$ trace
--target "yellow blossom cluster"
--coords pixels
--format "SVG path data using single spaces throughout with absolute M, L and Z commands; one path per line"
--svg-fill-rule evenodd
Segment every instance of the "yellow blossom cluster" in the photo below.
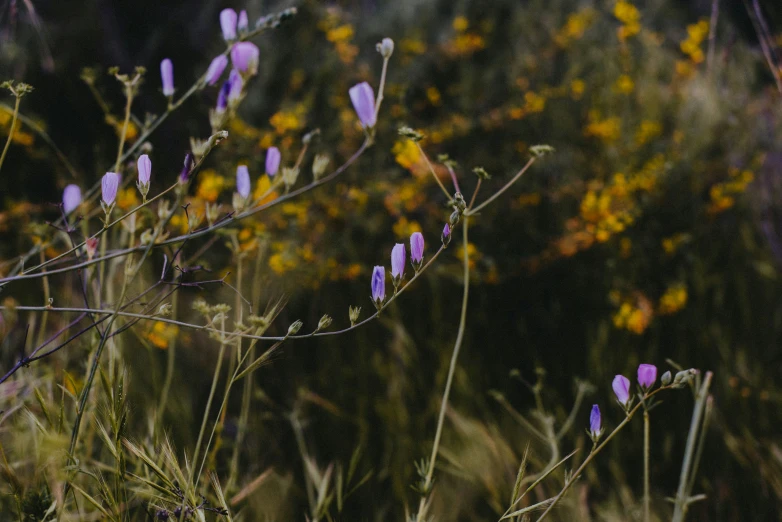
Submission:
M 352 24 L 342 23 L 338 15 L 334 11 L 318 24 L 319 29 L 324 32 L 327 40 L 333 44 L 339 58 L 344 63 L 348 65 L 352 64 L 358 54 L 358 47 L 351 43 L 355 33 Z
M 632 3 L 625 0 L 618 0 L 614 7 L 614 16 L 623 24 L 617 30 L 617 34 L 620 41 L 625 41 L 629 38 L 639 33 L 641 28 L 640 21 L 640 12 Z
M 155 321 L 153 324 L 151 329 L 146 333 L 145 338 L 150 341 L 152 345 L 160 349 L 167 349 L 171 343 L 175 340 L 179 332 L 179 328 L 175 325 L 160 321 Z
M 709 31 L 709 24 L 707 20 L 703 19 L 696 23 L 687 26 L 687 31 L 688 37 L 680 43 L 680 49 L 689 57 L 691 61 L 697 64 L 704 61 L 704 54 L 701 48 L 702 42 L 708 37 Z
M 680 283 L 667 288 L 664 294 L 660 298 L 658 304 L 658 313 L 662 315 L 669 315 L 677 312 L 686 306 L 688 295 L 686 287 Z
M 652 303 L 647 297 L 640 293 L 636 293 L 632 298 L 625 299 L 621 304 L 618 311 L 614 315 L 612 319 L 614 326 L 619 329 L 625 329 L 636 334 L 642 334 L 650 324 L 654 314 Z
M 589 137 L 595 137 L 607 143 L 615 142 L 621 135 L 622 130 L 621 121 L 618 117 L 614 117 L 602 118 L 599 112 L 595 110 L 590 110 L 588 116 L 589 122 L 584 130 L 584 134 Z
M 709 192 L 710 198 L 709 213 L 714 214 L 720 213 L 734 206 L 736 196 L 744 192 L 750 183 L 754 180 L 754 176 L 753 172 L 746 170 L 741 171 L 732 167 L 729 171 L 729 180 L 716 184 L 711 187 Z
M 205 169 L 200 173 L 198 185 L 195 196 L 207 202 L 214 203 L 218 198 L 226 185 L 226 181 L 224 177 L 212 169 Z
M 572 42 L 578 40 L 582 37 L 594 18 L 595 13 L 593 9 L 589 8 L 585 8 L 577 12 L 570 14 L 565 24 L 554 37 L 554 41 L 559 47 L 564 48 L 568 47 Z

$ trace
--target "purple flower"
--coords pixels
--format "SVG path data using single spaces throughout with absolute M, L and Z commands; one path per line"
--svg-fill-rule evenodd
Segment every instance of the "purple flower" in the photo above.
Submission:
M 229 103 L 235 101 L 239 99 L 241 95 L 243 86 L 243 82 L 242 78 L 240 74 L 236 69 L 232 69 L 230 73 L 229 72 L 227 98 Z
M 637 373 L 638 382 L 642 389 L 647 390 L 651 388 L 655 384 L 657 376 L 657 370 L 656 366 L 649 364 L 640 364 L 638 368 Z
M 612 383 L 613 390 L 616 396 L 619 403 L 626 407 L 630 398 L 630 393 L 629 389 L 630 383 L 629 379 L 621 375 L 616 375 Z
M 246 10 L 242 10 L 239 14 L 237 27 L 240 32 L 247 32 L 249 25 L 248 16 Z
M 392 276 L 396 284 L 401 280 L 404 274 L 404 270 L 406 258 L 405 245 L 400 243 L 395 245 L 392 250 L 391 257 L 391 268 Z
M 590 416 L 590 434 L 592 435 L 593 439 L 599 437 L 602 431 L 602 424 L 601 413 L 598 405 L 596 403 L 592 408 Z
M 162 91 L 165 96 L 171 96 L 175 93 L 174 84 L 173 62 L 167 58 L 162 61 L 160 66 L 162 85 Z
M 414 232 L 410 238 L 410 243 L 411 261 L 413 265 L 420 265 L 423 259 L 424 243 L 424 239 L 423 235 L 419 232 Z
M 221 11 L 220 16 L 220 23 L 224 39 L 227 41 L 231 41 L 236 39 L 237 14 L 235 10 L 229 8 Z
M 375 103 L 374 93 L 370 85 L 365 81 L 354 86 L 349 89 L 349 95 L 355 110 L 362 124 L 366 128 L 374 127 L 376 122 Z
M 222 54 L 215 57 L 210 64 L 207 70 L 205 77 L 206 83 L 209 85 L 214 85 L 223 73 L 228 63 L 228 56 Z
M 259 50 L 257 46 L 251 42 L 239 42 L 234 44 L 230 52 L 232 61 L 234 68 L 243 74 L 251 76 L 257 73 L 259 58 Z
M 184 161 L 183 168 L 180 174 L 179 179 L 179 183 L 186 183 L 190 180 L 190 175 L 195 166 L 195 160 L 194 156 L 191 152 L 187 152 Z
M 144 154 L 139 157 L 137 162 L 138 178 L 139 183 L 143 185 L 148 185 L 150 181 L 152 164 L 150 159 L 148 155 Z
M 251 183 L 248 168 L 246 165 L 240 165 L 237 167 L 236 178 L 236 185 L 237 191 L 245 200 L 249 197 L 251 189 Z
M 267 151 L 266 155 L 266 159 L 265 166 L 266 172 L 269 177 L 273 177 L 278 171 L 280 163 L 281 157 L 280 150 L 276 147 L 270 147 Z
M 103 177 L 101 181 L 102 195 L 102 200 L 106 206 L 110 206 L 115 202 L 120 179 L 119 174 L 112 172 L 107 172 Z
M 385 299 L 385 271 L 383 266 L 374 266 L 371 283 L 372 297 L 373 301 L 378 309 L 380 308 Z
M 74 211 L 82 202 L 82 197 L 80 187 L 74 184 L 68 184 L 63 191 L 63 210 L 66 215 Z

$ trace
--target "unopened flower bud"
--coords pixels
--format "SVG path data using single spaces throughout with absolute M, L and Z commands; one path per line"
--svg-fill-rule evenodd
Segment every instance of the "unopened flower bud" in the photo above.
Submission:
M 415 232 L 410 236 L 410 241 L 411 263 L 417 273 L 420 270 L 423 263 L 424 239 L 423 235 L 419 232 Z
M 625 409 L 629 409 L 630 399 L 630 380 L 621 375 L 616 375 L 612 383 L 612 387 L 618 401 Z
M 293 335 L 297 334 L 303 325 L 303 321 L 297 320 L 289 326 L 288 333 L 288 335 Z
M 377 50 L 381 55 L 384 59 L 390 58 L 393 53 L 394 49 L 394 41 L 390 38 L 385 37 L 381 42 L 376 45 Z
M 231 41 L 236 39 L 237 14 L 235 10 L 228 8 L 222 10 L 220 14 L 220 23 L 223 36 L 226 42 Z
M 449 218 L 449 222 L 451 227 L 455 226 L 460 220 L 461 214 L 458 210 L 454 210 L 450 216 Z
M 180 185 L 188 182 L 193 169 L 195 165 L 195 159 L 192 153 L 188 152 L 185 157 L 183 164 L 183 168 L 180 174 L 179 179 Z
M 599 407 L 596 403 L 592 408 L 590 415 L 590 426 L 589 433 L 592 440 L 596 445 L 603 433 L 601 414 Z
M 670 371 L 666 371 L 661 377 L 661 385 L 666 386 L 670 384 L 672 380 L 672 375 Z
M 144 154 L 139 157 L 137 162 L 138 178 L 137 187 L 142 196 L 142 200 L 146 201 L 147 195 L 149 191 L 152 165 L 148 155 Z
M 215 85 L 223 73 L 228 63 L 228 57 L 224 54 L 220 54 L 212 60 L 205 75 L 205 82 L 209 85 Z
M 396 292 L 400 283 L 404 277 L 404 268 L 406 259 L 405 244 L 397 244 L 392 248 L 391 259 L 391 265 L 392 281 Z
M 270 147 L 267 151 L 266 155 L 265 164 L 266 174 L 270 177 L 268 178 L 273 178 L 277 173 L 280 165 L 281 155 L 279 149 L 276 147 Z
M 162 90 L 163 94 L 168 97 L 172 97 L 175 91 L 174 84 L 173 62 L 167 58 L 162 61 L 160 67 L 161 72 Z
M 66 215 L 74 211 L 81 204 L 82 200 L 81 190 L 78 185 L 72 184 L 66 186 L 63 192 L 63 210 Z
M 355 110 L 364 128 L 371 128 L 375 126 L 376 122 L 375 103 L 374 92 L 371 86 L 365 81 L 354 86 L 349 89 L 349 95 Z
M 173 310 L 173 305 L 170 303 L 164 303 L 159 307 L 157 315 L 163 317 L 167 317 L 171 315 Z
M 258 47 L 253 42 L 237 42 L 232 48 L 230 54 L 233 67 L 246 77 L 253 76 L 257 74 L 260 52 Z
M 638 382 L 642 390 L 645 392 L 652 388 L 656 382 L 657 372 L 656 366 L 649 364 L 640 364 L 637 371 Z
M 374 266 L 371 282 L 372 300 L 378 310 L 381 308 L 385 299 L 385 270 L 383 266 Z
M 451 238 L 451 231 L 450 227 L 448 223 L 446 223 L 444 227 L 443 231 L 441 235 L 441 240 L 444 247 L 447 247 L 450 242 Z
M 243 34 L 247 32 L 249 25 L 248 15 L 246 10 L 242 10 L 239 14 L 237 26 L 238 31 Z
M 88 260 L 92 260 L 94 257 L 97 251 L 98 242 L 98 238 L 90 238 L 85 241 L 86 252 Z

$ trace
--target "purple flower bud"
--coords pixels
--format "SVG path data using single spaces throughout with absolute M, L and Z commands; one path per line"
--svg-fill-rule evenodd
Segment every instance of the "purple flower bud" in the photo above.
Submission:
M 657 376 L 657 370 L 656 366 L 649 364 L 640 364 L 637 371 L 638 382 L 642 389 L 647 390 L 651 388 L 655 384 Z
M 449 224 L 447 223 L 446 223 L 443 230 L 442 235 L 447 238 L 450 237 L 450 233 L 451 233 Z
M 240 165 L 237 167 L 236 178 L 236 185 L 237 191 L 242 197 L 246 199 L 249 197 L 251 189 L 251 183 L 248 168 L 246 165 Z
M 190 175 L 195 165 L 195 160 L 194 156 L 190 151 L 185 156 L 183 168 L 180 174 L 179 179 L 179 183 L 186 183 L 190 180 Z
M 206 83 L 209 85 L 214 85 L 223 73 L 228 63 L 228 57 L 224 53 L 214 58 L 208 68 L 205 77 Z
M 241 95 L 243 86 L 243 82 L 242 78 L 240 74 L 236 69 L 232 69 L 229 75 L 228 82 L 228 91 L 227 96 L 228 102 L 233 102 L 239 99 Z
M 240 32 L 245 32 L 248 30 L 249 24 L 248 16 L 246 10 L 242 10 L 239 14 L 237 27 Z
M 375 304 L 375 306 L 379 308 L 385 300 L 385 271 L 383 266 L 375 266 L 373 270 L 372 278 L 371 282 L 372 298 Z
M 590 432 L 594 438 L 598 437 L 602 429 L 602 424 L 601 413 L 598 405 L 596 403 L 592 408 L 590 416 Z
M 63 191 L 63 210 L 66 215 L 74 211 L 82 202 L 82 197 L 80 187 L 74 184 L 68 184 Z
M 162 85 L 162 91 L 165 96 L 171 96 L 175 93 L 174 84 L 173 62 L 167 58 L 162 61 L 160 66 Z
M 406 258 L 405 248 L 404 244 L 397 244 L 392 248 L 391 259 L 391 265 L 392 277 L 395 279 L 399 279 L 403 276 Z
M 612 383 L 613 390 L 620 404 L 626 407 L 630 398 L 630 393 L 629 389 L 630 383 L 629 379 L 621 375 L 616 375 Z
M 102 195 L 102 199 L 105 205 L 109 206 L 113 204 L 116 198 L 118 188 L 120 179 L 119 175 L 117 173 L 107 172 L 103 177 L 101 181 Z
M 138 178 L 139 183 L 143 185 L 149 184 L 151 176 L 151 170 L 152 166 L 151 161 L 148 155 L 145 154 L 140 156 L 137 162 Z
M 411 260 L 413 264 L 420 264 L 423 259 L 424 243 L 424 239 L 423 235 L 419 232 L 414 232 L 410 238 L 410 242 Z
M 235 69 L 244 74 L 251 76 L 256 74 L 259 61 L 259 50 L 257 46 L 251 42 L 239 42 L 234 44 L 231 50 L 231 60 Z
M 227 41 L 231 41 L 236 39 L 237 14 L 235 10 L 229 8 L 221 11 L 220 16 L 220 23 L 224 39 Z
M 230 81 L 226 81 L 220 89 L 218 96 L 216 107 L 216 112 L 220 114 L 224 113 L 226 111 L 228 104 L 228 96 L 231 89 L 231 85 Z
M 355 110 L 362 124 L 366 128 L 374 127 L 376 121 L 374 93 L 370 85 L 365 81 L 354 86 L 349 89 L 349 95 Z
M 265 166 L 266 172 L 269 177 L 273 177 L 278 171 L 280 163 L 281 157 L 280 150 L 276 147 L 271 147 L 267 150 Z

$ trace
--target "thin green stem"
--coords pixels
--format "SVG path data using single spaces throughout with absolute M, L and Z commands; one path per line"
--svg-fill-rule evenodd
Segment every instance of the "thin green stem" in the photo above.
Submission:
M 9 131 L 8 137 L 1 155 L 0 156 L 0 168 L 1 170 L 8 150 L 14 134 L 19 111 L 20 104 L 21 100 L 21 96 L 16 95 L 15 105 L 14 107 L 11 124 Z
M 463 295 L 461 312 L 457 335 L 452 354 L 438 418 L 433 446 L 423 487 L 423 492 L 429 492 L 432 485 L 433 476 L 443 428 L 449 397 L 460 349 L 463 341 L 466 324 L 470 277 L 469 265 L 468 232 L 468 219 L 465 215 L 463 222 Z M 422 495 L 416 517 L 417 522 L 422 521 L 426 510 L 426 496 Z
M 434 170 L 432 165 L 428 157 L 421 146 L 419 142 L 415 141 L 414 142 L 423 158 L 424 158 L 429 170 L 442 191 L 449 200 L 452 196 L 448 191 L 442 182 L 439 178 Z
M 527 171 L 536 160 L 536 157 L 531 157 L 530 159 L 514 177 L 499 190 L 478 206 L 465 212 L 466 215 L 474 215 L 493 201 L 508 189 Z
M 644 484 L 643 507 L 644 511 L 643 520 L 645 522 L 649 522 L 650 518 L 650 434 L 650 418 L 648 410 L 645 409 L 643 414 L 644 422 Z

